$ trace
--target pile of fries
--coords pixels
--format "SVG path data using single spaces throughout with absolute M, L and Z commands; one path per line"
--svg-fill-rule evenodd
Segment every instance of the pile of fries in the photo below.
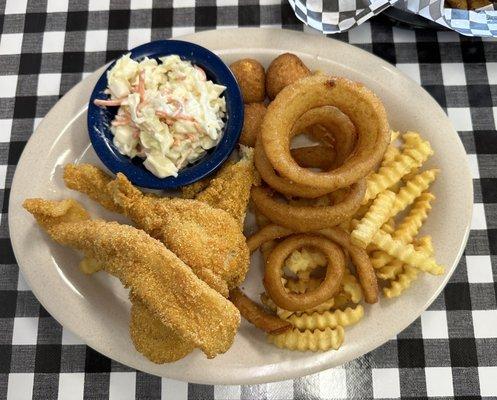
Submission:
M 444 268 L 436 263 L 431 237 L 418 234 L 430 211 L 435 197 L 429 190 L 439 171 L 435 169 L 422 170 L 423 165 L 433 153 L 430 143 L 414 132 L 408 132 L 402 135 L 392 131 L 392 140 L 377 171 L 367 176 L 367 189 L 362 205 L 352 218 L 341 223 L 339 228 L 349 235 L 351 245 L 364 250 L 367 254 L 384 297 L 393 298 L 401 295 L 422 272 L 438 275 L 444 273 Z M 278 317 L 292 326 L 283 332 L 268 333 L 268 341 L 283 349 L 321 351 L 340 348 L 345 338 L 344 328 L 358 323 L 364 315 L 364 287 L 356 277 L 357 262 L 350 252 L 345 251 L 347 258 L 346 268 L 337 294 L 318 305 L 308 309 L 288 310 L 277 305 L 267 292 L 261 295 L 261 301 Z M 285 262 L 284 274 L 281 278 L 286 291 L 295 294 L 311 293 L 320 286 L 324 278 L 323 269 L 328 264 L 324 254 L 314 248 L 305 247 L 293 251 Z M 278 242 L 277 240 L 261 240 L 252 247 L 259 246 L 266 261 Z M 263 230 L 273 226 L 262 214 L 257 214 L 257 221 L 261 230 L 252 237 L 257 238 Z M 296 234 L 292 232 L 280 233 L 279 238 Z M 322 235 L 326 230 L 312 232 Z M 251 247 L 251 237 L 248 242 Z

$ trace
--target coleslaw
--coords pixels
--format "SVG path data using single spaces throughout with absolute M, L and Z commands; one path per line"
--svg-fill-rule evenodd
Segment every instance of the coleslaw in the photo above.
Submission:
M 177 54 L 159 58 L 159 61 L 145 57 L 142 61 L 134 61 L 128 53 L 120 58 L 107 74 L 108 85 L 106 91 L 111 97 L 105 100 L 97 99 L 93 102 L 100 107 L 119 106 L 118 111 L 111 124 L 114 144 L 120 153 L 131 158 L 138 156 L 144 159 L 143 165 L 157 177 L 162 178 L 178 175 L 178 171 L 204 156 L 207 150 L 217 146 L 222 136 L 227 103 L 222 95 L 226 87 L 209 81 L 203 69 L 187 61 L 181 60 Z

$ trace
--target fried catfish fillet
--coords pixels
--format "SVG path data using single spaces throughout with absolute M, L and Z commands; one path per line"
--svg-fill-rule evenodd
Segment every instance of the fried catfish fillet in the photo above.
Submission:
M 207 203 L 213 207 L 222 209 L 226 211 L 238 221 L 240 229 L 243 229 L 243 225 L 245 218 L 252 185 L 256 184 L 257 180 L 257 176 L 253 159 L 253 148 L 241 146 L 241 151 L 242 157 L 239 161 L 224 168 L 213 178 L 205 189 L 196 195 L 195 199 Z
M 125 176 L 120 174 L 113 180 L 96 167 L 88 164 L 76 165 L 68 164 L 65 169 L 64 178 L 69 188 L 83 192 L 103 206 L 126 215 L 142 229 L 162 242 L 191 268 L 203 281 L 226 297 L 230 289 L 240 284 L 245 277 L 249 263 L 249 253 L 244 237 L 236 220 L 224 210 L 212 207 L 202 201 L 176 198 L 162 198 L 143 194 L 129 182 Z M 97 192 L 93 187 L 100 188 Z
M 83 251 L 87 259 L 93 259 L 109 273 L 120 279 L 124 286 L 130 289 L 131 298 L 140 301 L 155 319 L 169 329 L 173 330 L 182 340 L 199 348 L 210 358 L 228 350 L 232 343 L 240 322 L 240 314 L 233 304 L 198 278 L 186 264 L 160 242 L 139 229 L 114 222 L 107 222 L 100 220 L 90 220 L 88 214 L 80 204 L 73 200 L 66 200 L 59 202 L 40 199 L 29 199 L 24 202 L 24 206 L 56 242 Z

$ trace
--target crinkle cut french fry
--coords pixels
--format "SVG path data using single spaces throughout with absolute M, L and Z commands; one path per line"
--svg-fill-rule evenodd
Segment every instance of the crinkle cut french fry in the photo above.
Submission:
M 314 251 L 303 248 L 303 249 L 292 252 L 285 262 L 285 266 L 292 272 L 296 274 L 300 272 L 307 271 L 317 268 L 317 267 L 326 266 L 326 259 L 321 252 Z
M 434 195 L 428 192 L 424 192 L 417 197 L 409 213 L 398 226 L 395 232 L 391 233 L 386 230 L 394 239 L 398 239 L 405 243 L 410 243 L 417 234 L 422 225 L 426 219 L 431 209 L 431 202 L 435 199 Z M 418 175 L 413 181 L 413 184 L 406 188 L 403 194 L 399 194 L 403 199 L 401 205 L 396 204 L 397 207 L 402 208 L 405 204 L 410 203 L 412 198 L 424 188 L 429 186 L 431 182 L 435 179 L 436 173 L 431 170 Z M 372 263 L 374 268 L 380 268 L 388 263 L 392 261 L 392 257 L 380 252 L 373 252 Z
M 311 278 L 307 280 L 300 280 L 302 279 L 297 280 L 289 279 L 286 280 L 285 285 L 291 291 L 299 294 L 304 293 L 309 290 L 312 290 L 316 288 L 320 285 L 321 281 L 321 280 L 313 278 Z
M 376 276 L 380 279 L 385 280 L 389 280 L 394 279 L 402 272 L 403 268 L 403 264 L 401 261 L 393 259 L 391 262 L 380 268 L 376 270 Z
M 383 290 L 385 297 L 390 298 L 397 297 L 401 295 L 407 288 L 409 288 L 412 282 L 417 279 L 419 271 L 415 268 L 408 265 L 403 265 L 403 272 L 391 281 L 389 287 L 385 287 Z M 431 236 L 425 236 L 416 240 L 415 248 L 416 250 L 425 252 L 427 254 L 432 254 L 433 250 L 431 240 Z M 397 260 L 394 260 L 393 262 L 382 268 L 387 268 L 393 266 L 394 263 L 401 263 Z
M 396 157 L 400 155 L 401 152 L 399 148 L 395 146 L 391 145 L 389 145 L 384 155 L 384 157 L 380 166 L 380 168 L 383 167 L 387 166 L 392 162 L 394 161 Z
M 387 190 L 378 195 L 373 202 L 369 210 L 352 232 L 350 236 L 353 243 L 358 246 L 364 248 L 370 243 L 373 236 L 389 219 L 391 210 L 396 197 L 395 193 Z
M 308 330 L 302 332 L 297 329 L 294 329 L 278 335 L 268 335 L 268 340 L 279 348 L 302 351 L 324 351 L 332 349 L 338 350 L 344 341 L 345 333 L 342 326 L 338 326 L 334 329 L 328 328 L 324 330 L 316 330 L 312 331 Z
M 400 135 L 400 132 L 398 131 L 393 131 L 392 129 L 391 134 L 391 143 L 392 143 L 398 139 Z
M 417 166 L 416 161 L 412 159 L 409 155 L 401 154 L 396 157 L 394 161 L 385 166 L 381 167 L 378 172 L 373 174 L 367 178 L 367 187 L 365 196 L 362 203 L 364 204 L 373 199 L 380 193 L 390 187 L 411 171 L 411 170 Z
M 421 270 L 436 275 L 444 274 L 444 267 L 438 265 L 434 259 L 423 251 L 419 251 L 414 248 L 412 244 L 406 244 L 398 240 L 394 239 L 388 234 L 380 230 L 375 235 L 373 238 L 373 242 L 381 249 L 390 255 L 409 265 L 413 266 Z
M 375 198 L 377 195 L 393 185 L 403 177 L 414 169 L 422 165 L 433 152 L 433 151 L 428 141 L 422 141 L 414 147 L 406 147 L 399 156 L 386 166 L 380 168 L 378 173 L 372 174 L 367 180 L 367 189 L 363 204 L 369 200 Z
M 412 282 L 417 279 L 419 271 L 417 268 L 412 267 L 408 265 L 404 265 L 403 272 L 396 277 L 396 279 L 391 281 L 390 286 L 383 288 L 383 292 L 386 298 L 391 298 L 398 297 L 408 288 L 409 288 Z
M 414 246 L 416 249 L 420 249 L 426 252 L 427 254 L 432 255 L 434 254 L 434 250 L 432 241 L 432 237 L 430 235 L 426 235 L 419 238 L 414 239 Z
M 348 307 L 344 310 L 326 311 L 321 313 L 317 312 L 309 313 L 304 312 L 300 315 L 292 315 L 286 320 L 298 329 L 302 331 L 307 329 L 311 330 L 318 329 L 323 330 L 326 328 L 335 328 L 340 325 L 344 327 L 352 325 L 358 322 L 364 315 L 364 309 L 362 305 L 358 305 L 354 308 Z
M 343 278 L 342 283 L 343 291 L 350 296 L 351 301 L 356 304 L 360 302 L 363 298 L 362 288 L 355 276 L 350 273 L 346 273 Z
M 393 237 L 407 243 L 411 242 L 418 233 L 422 225 L 427 218 L 429 213 L 431 210 L 431 202 L 436 198 L 431 192 L 424 192 L 416 199 L 409 213 L 398 226 Z
M 392 131 L 391 134 L 391 141 L 383 157 L 382 162 L 380 166 L 381 167 L 385 166 L 395 159 L 396 156 L 400 154 L 400 151 L 398 147 L 394 145 L 394 143 L 398 138 L 400 134 L 398 131 Z
M 415 201 L 421 194 L 423 192 L 428 189 L 432 182 L 436 179 L 436 175 L 439 173 L 439 169 L 431 169 L 423 172 L 419 174 L 414 177 L 403 186 L 399 191 L 396 198 L 392 211 L 391 216 L 395 216 L 404 209 Z

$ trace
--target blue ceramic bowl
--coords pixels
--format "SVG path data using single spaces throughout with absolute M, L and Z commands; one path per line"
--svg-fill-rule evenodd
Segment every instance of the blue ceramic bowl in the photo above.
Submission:
M 96 153 L 105 166 L 114 173 L 122 172 L 134 184 L 141 187 L 156 189 L 174 189 L 194 182 L 203 178 L 217 170 L 228 158 L 237 144 L 243 124 L 243 99 L 237 82 L 230 70 L 219 57 L 207 49 L 192 43 L 175 40 L 163 40 L 151 42 L 137 47 L 130 51 L 132 59 L 139 60 L 146 57 L 158 59 L 163 56 L 176 54 L 202 68 L 206 73 L 208 79 L 227 87 L 223 94 L 226 101 L 226 122 L 220 143 L 194 164 L 187 166 L 180 170 L 177 177 L 158 178 L 149 171 L 142 165 L 143 160 L 138 157 L 132 159 L 119 153 L 113 142 L 113 136 L 109 128 L 117 111 L 118 107 L 110 107 L 104 109 L 93 104 L 94 100 L 109 98 L 104 92 L 107 86 L 107 71 L 114 67 L 115 62 L 111 64 L 99 79 L 90 97 L 87 120 L 90 139 Z

